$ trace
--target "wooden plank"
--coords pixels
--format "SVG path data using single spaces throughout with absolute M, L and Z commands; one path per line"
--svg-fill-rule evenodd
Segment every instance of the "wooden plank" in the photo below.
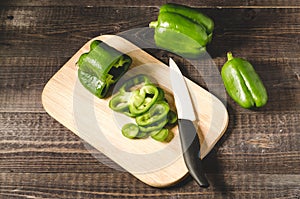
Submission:
M 0 68 L 0 89 L 2 93 L 0 99 L 0 112 L 13 111 L 11 112 L 24 111 L 44 112 L 41 101 L 41 96 L 42 90 L 46 83 L 51 77 L 58 69 L 59 67 L 57 60 L 46 58 L 44 59 L 39 57 L 33 58 L 24 57 L 19 59 L 4 59 L 7 61 L 11 60 L 15 60 L 13 66 L 9 64 L 10 66 L 6 67 L 2 65 Z M 18 64 L 21 62 L 23 64 Z
M 11 7 L 7 9 L 1 8 L 1 18 L 4 18 L 1 28 L 0 35 L 3 40 L 0 44 L 0 56 L 18 56 L 22 57 L 27 56 L 33 57 L 38 55 L 45 57 L 69 57 L 81 47 L 85 42 L 94 37 L 103 34 L 117 34 L 121 32 L 135 28 L 147 27 L 150 21 L 155 20 L 158 10 L 147 7 L 141 8 L 137 7 L 129 8 L 119 8 L 109 7 L 91 8 L 83 9 L 79 7 Z M 232 51 L 242 56 L 246 56 L 250 58 L 276 58 L 280 57 L 287 58 L 295 58 L 299 49 L 299 34 L 300 13 L 298 9 L 203 9 L 204 12 L 214 19 L 216 25 L 212 43 L 208 45 L 208 52 L 214 57 L 224 57 L 227 51 Z M 115 13 L 114 17 L 107 17 L 110 13 Z M 7 18 L 7 16 L 15 16 L 12 20 Z M 105 21 L 99 19 L 105 17 Z
M 83 141 L 52 118 L 47 113 L 0 113 L 0 141 L 0 171 L 6 173 L 12 172 L 21 173 L 67 173 L 72 172 L 81 173 L 122 172 L 123 170 L 96 150 L 88 146 Z M 300 172 L 299 163 L 300 165 L 299 148 L 300 140 L 299 118 L 299 114 L 290 112 L 272 113 L 266 114 L 249 112 L 247 113 L 230 113 L 231 117 L 228 129 L 222 138 L 216 145 L 213 150 L 204 160 L 204 165 L 208 174 L 215 174 L 216 172 L 229 173 L 237 172 L 275 174 L 294 174 Z
M 44 112 L 41 101 L 42 89 L 47 82 L 69 58 L 59 57 L 51 58 L 41 57 L 12 57 L 6 57 L 0 66 L 0 88 L 2 93 L 0 96 L 0 112 Z M 300 92 L 298 63 L 300 59 L 274 58 L 268 58 L 264 59 L 256 58 L 251 58 L 250 60 L 261 77 L 267 89 L 269 96 L 269 101 L 266 106 L 259 110 L 263 111 L 293 111 L 299 104 Z M 201 86 L 212 91 L 222 88 L 224 89 L 222 83 L 214 81 L 210 82 L 207 80 L 214 80 L 220 78 L 216 72 L 221 68 L 212 70 L 210 67 L 204 68 L 201 74 L 192 66 L 187 61 L 178 59 L 180 66 L 186 66 L 185 75 Z M 225 98 L 228 107 L 242 113 L 248 111 L 241 108 L 226 95 Z M 222 66 L 225 62 L 225 58 L 216 58 L 214 61 L 218 67 Z M 153 52 L 154 57 L 163 57 L 164 52 Z M 223 94 L 218 96 L 222 100 Z M 162 59 L 166 64 L 167 59 Z
M 205 190 L 199 188 L 196 183 L 189 181 L 182 185 L 183 188 L 175 187 L 171 189 L 156 189 L 145 185 L 125 173 L 85 173 L 81 174 L 77 173 L 62 173 L 58 174 L 44 173 L 1 173 L 1 181 L 7 183 L 1 186 L 1 191 L 0 195 L 4 198 L 22 197 L 53 198 L 119 198 L 192 198 L 200 197 L 205 198 L 295 198 L 299 197 L 299 190 L 298 184 L 300 176 L 296 175 L 257 174 L 250 174 L 232 173 L 228 175 L 217 174 L 209 176 L 219 180 L 225 177 L 226 181 L 216 181 L 213 187 Z M 101 180 L 106 178 L 106 181 Z
M 182 185 L 178 185 L 183 189 L 174 188 L 164 191 L 151 188 L 138 181 L 127 173 L 112 169 L 92 157 L 78 138 L 55 121 L 46 114 L 26 113 L 1 113 L 0 121 L 2 125 L 0 131 L 4 132 L 1 144 L 1 181 L 6 183 L 1 185 L 1 193 L 3 197 L 12 196 L 20 197 L 25 194 L 29 196 L 49 197 L 53 194 L 58 194 L 62 197 L 103 197 L 116 194 L 122 197 L 127 197 L 129 193 L 123 191 L 124 185 L 131 190 L 132 196 L 157 198 L 173 196 L 179 193 L 182 197 L 193 197 L 204 194 L 203 197 L 211 197 L 222 198 L 223 194 L 235 197 L 259 197 L 259 189 L 264 190 L 264 197 L 297 197 L 298 192 L 299 176 L 294 174 L 299 172 L 299 138 L 297 122 L 300 114 L 281 113 L 276 116 L 271 113 L 267 116 L 250 113 L 248 115 L 236 113 L 235 118 L 229 125 L 230 130 L 218 144 L 215 149 L 204 161 L 212 187 L 209 191 L 186 192 L 186 187 L 190 190 L 198 190 L 197 186 L 193 181 L 189 181 Z M 286 139 L 287 135 L 295 139 Z
M 77 6 L 88 7 L 111 6 L 134 7 L 160 6 L 168 2 L 169 1 L 152 0 L 154 1 L 146 1 L 138 0 L 140 1 L 130 0 L 124 0 L 118 1 L 114 0 L 112 1 L 106 0 L 102 0 L 100 4 L 98 0 L 88 0 L 79 2 L 75 0 L 67 0 L 63 1 L 55 0 L 36 1 L 30 0 L 4 0 L 0 2 L 0 6 L 63 6 Z M 298 0 L 291 1 L 281 0 L 265 0 L 261 1 L 257 0 L 245 1 L 236 0 L 228 1 L 216 0 L 198 1 L 194 0 L 190 1 L 178 0 L 173 0 L 172 3 L 175 3 L 189 5 L 195 7 L 210 7 L 217 8 L 224 7 L 226 8 L 231 7 L 235 7 L 239 8 L 244 7 L 265 7 L 269 8 L 278 7 L 293 7 L 300 6 L 300 1 Z
M 19 7 L 1 11 L 1 17 L 5 18 L 12 13 L 16 13 L 15 18 L 3 20 L 3 31 L 0 31 L 0 37 L 4 39 L 0 49 L 0 56 L 5 57 L 0 59 L 1 74 L 4 74 L 1 80 L 5 94 L 0 96 L 1 100 L 1 111 L 9 110 L 16 111 L 43 111 L 40 101 L 41 88 L 50 77 L 60 67 L 90 38 L 103 32 L 111 32 L 115 33 L 129 28 L 125 22 L 130 20 L 129 27 L 139 27 L 141 23 L 147 25 L 149 20 L 148 15 L 154 19 L 153 14 L 154 10 L 147 8 L 142 9 L 136 8 L 126 8 L 119 11 L 116 21 L 109 17 L 104 24 L 98 17 L 104 14 L 117 12 L 117 8 L 93 8 L 83 11 L 79 8 L 69 7 L 63 8 L 47 7 L 43 8 Z M 244 57 L 253 63 L 270 91 L 272 106 L 268 106 L 265 110 L 275 106 L 278 111 L 295 107 L 299 98 L 299 70 L 298 63 L 299 42 L 298 26 L 292 24 L 299 24 L 300 15 L 297 9 L 225 9 L 221 10 L 207 9 L 207 13 L 216 19 L 216 28 L 213 41 L 207 48 L 219 68 L 225 61 L 226 51 L 231 50 L 237 56 Z M 192 71 L 187 74 L 195 81 L 201 83 L 200 75 L 193 75 Z M 22 70 L 27 75 L 23 76 L 15 71 Z M 41 68 L 19 68 L 30 65 Z M 165 53 L 156 53 L 158 58 L 163 57 Z M 121 26 L 117 20 L 125 19 Z M 77 15 L 82 12 L 88 18 Z M 67 30 L 75 30 L 70 32 L 61 29 L 65 26 Z M 62 45 L 61 40 L 65 41 L 68 45 Z M 230 106 L 234 106 L 233 102 L 229 99 Z M 76 31 L 75 27 L 81 27 L 80 31 Z M 52 17 L 56 20 L 45 20 Z M 282 72 L 286 78 L 282 79 Z M 231 15 L 238 16 L 232 19 Z M 136 19 L 132 23 L 132 17 Z M 114 29 L 114 27 L 120 27 L 120 29 Z M 45 46 L 45 40 L 49 45 Z M 13 99 L 10 103 L 7 99 Z M 205 87 L 205 82 L 204 84 L 199 84 Z M 22 90 L 27 92 L 18 92 Z M 10 72 L 14 73 L 13 77 Z M 269 19 L 277 19 L 272 21 Z

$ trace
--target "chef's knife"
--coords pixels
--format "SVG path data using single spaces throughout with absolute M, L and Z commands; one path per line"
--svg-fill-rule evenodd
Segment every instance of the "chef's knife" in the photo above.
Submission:
M 170 78 L 173 91 L 174 95 L 175 103 L 177 109 L 178 119 L 179 132 L 180 136 L 181 144 L 184 160 L 190 174 L 198 184 L 202 187 L 208 187 L 209 185 L 205 175 L 200 157 L 200 144 L 196 129 L 193 123 L 196 119 L 196 118 L 190 95 L 183 76 L 180 70 L 172 58 L 169 59 L 170 73 Z

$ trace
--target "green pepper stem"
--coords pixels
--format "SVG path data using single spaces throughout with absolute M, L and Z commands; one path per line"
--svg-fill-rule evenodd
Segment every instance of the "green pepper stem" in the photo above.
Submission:
M 228 61 L 233 59 L 233 57 L 232 52 L 228 52 L 227 55 Z
M 149 27 L 152 28 L 156 28 L 158 25 L 158 21 L 153 21 L 149 23 Z

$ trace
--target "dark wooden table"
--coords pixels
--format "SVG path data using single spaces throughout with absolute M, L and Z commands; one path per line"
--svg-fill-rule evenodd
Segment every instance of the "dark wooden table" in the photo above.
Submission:
M 116 34 L 130 29 L 148 26 L 149 22 L 156 19 L 159 8 L 165 1 L 113 1 L 47 0 L 43 1 L 21 0 L 1 0 L 0 5 L 0 135 L 0 198 L 162 198 L 300 198 L 300 42 L 300 1 L 271 0 L 231 1 L 212 0 L 202 1 L 173 1 L 196 7 L 215 20 L 215 30 L 213 41 L 207 49 L 220 70 L 226 59 L 226 52 L 231 51 L 237 56 L 246 58 L 252 63 L 265 84 L 269 95 L 269 100 L 266 106 L 255 111 L 242 109 L 227 97 L 227 106 L 230 117 L 228 130 L 204 161 L 205 167 L 211 186 L 207 189 L 199 188 L 195 182 L 188 178 L 174 187 L 161 189 L 150 187 L 136 179 L 131 174 L 114 169 L 113 163 L 100 162 L 93 154 L 98 152 L 86 148 L 85 143 L 66 128 L 49 116 L 42 107 L 41 94 L 46 83 L 80 47 L 93 37 L 103 34 Z M 194 75 L 192 67 L 185 74 L 205 88 L 201 75 Z M 164 52 L 153 51 L 153 55 L 167 63 Z

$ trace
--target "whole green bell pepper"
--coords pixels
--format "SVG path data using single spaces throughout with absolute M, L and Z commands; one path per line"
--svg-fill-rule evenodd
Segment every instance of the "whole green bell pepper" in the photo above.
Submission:
M 231 52 L 227 53 L 228 61 L 224 65 L 221 70 L 221 74 L 225 87 L 228 93 L 232 98 L 235 101 L 244 108 L 261 107 L 265 105 L 268 99 L 267 93 L 265 88 L 261 80 L 250 63 L 244 59 L 240 58 L 234 58 Z
M 212 34 L 214 27 L 214 23 L 212 19 L 200 12 L 195 9 L 192 8 L 187 6 L 170 3 L 169 3 L 160 7 L 160 13 L 167 12 L 177 13 L 193 21 L 198 24 L 200 24 L 204 26 L 208 35 L 212 35 Z
M 77 62 L 78 70 L 78 77 L 82 85 L 92 93 L 100 98 L 104 98 L 106 95 L 111 85 L 117 82 L 122 75 L 127 71 L 132 61 L 132 59 L 127 55 L 120 52 L 114 48 L 99 40 L 94 40 L 90 45 L 90 51 L 86 53 L 82 54 Z
M 211 41 L 213 28 L 214 28 L 214 22 L 210 18 L 194 9 L 186 6 L 174 4 L 164 4 L 160 9 L 157 21 L 152 21 L 149 25 L 150 28 L 155 28 L 154 39 L 157 46 L 187 58 L 198 58 L 202 53 L 206 51 L 206 45 Z

